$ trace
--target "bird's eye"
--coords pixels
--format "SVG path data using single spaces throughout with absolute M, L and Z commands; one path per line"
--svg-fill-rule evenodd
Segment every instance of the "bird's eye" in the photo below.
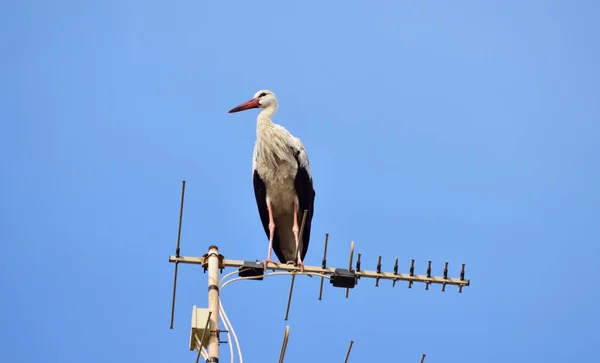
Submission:
M 264 92 L 260 94 L 259 97 L 260 98 L 266 96 L 267 94 L 268 93 Z

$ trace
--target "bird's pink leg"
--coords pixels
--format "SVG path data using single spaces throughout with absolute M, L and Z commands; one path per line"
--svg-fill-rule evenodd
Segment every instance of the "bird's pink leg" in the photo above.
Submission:
M 267 204 L 269 216 L 269 230 L 270 234 L 269 239 L 269 246 L 267 260 L 263 261 L 265 272 L 267 268 L 267 263 L 272 262 L 270 263 L 275 263 L 277 266 L 277 262 L 271 260 L 271 257 L 273 241 L 275 226 L 272 210 L 271 204 L 269 201 Z
M 300 271 L 303 272 L 304 270 L 304 266 L 301 259 L 300 255 L 299 244 L 299 237 L 298 233 L 299 231 L 297 217 L 296 203 L 294 202 L 293 207 L 294 205 L 294 222 L 292 230 L 294 234 L 296 245 L 296 250 L 298 250 L 298 256 L 297 254 L 298 262 L 298 266 L 300 267 Z

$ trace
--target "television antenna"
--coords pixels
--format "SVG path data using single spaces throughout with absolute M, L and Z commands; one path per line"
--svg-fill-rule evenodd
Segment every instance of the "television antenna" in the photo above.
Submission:
M 412 288 L 414 283 L 425 283 L 425 290 L 429 290 L 430 285 L 441 285 L 441 291 L 445 292 L 447 286 L 456 286 L 461 294 L 463 288 L 470 285 L 470 280 L 465 278 L 465 264 L 462 264 L 459 277 L 448 277 L 449 263 L 445 262 L 442 276 L 432 276 L 432 260 L 428 261 L 426 274 L 415 274 L 415 259 L 411 260 L 408 273 L 398 273 L 399 261 L 396 257 L 392 272 L 382 272 L 382 256 L 378 256 L 376 270 L 362 270 L 361 253 L 357 254 L 356 262 L 353 267 L 354 251 L 354 241 L 351 242 L 348 268 L 327 267 L 327 250 L 329 235 L 325 235 L 324 252 L 321 266 L 304 265 L 304 273 L 298 267 L 284 264 L 267 263 L 266 269 L 274 272 L 266 273 L 263 262 L 230 259 L 226 259 L 215 245 L 209 247 L 207 253 L 200 257 L 184 256 L 180 255 L 182 224 L 186 182 L 184 179 L 182 186 L 177 244 L 175 254 L 169 257 L 169 262 L 175 264 L 174 273 L 170 328 L 173 330 L 178 271 L 179 264 L 201 265 L 208 278 L 208 308 L 193 307 L 189 350 L 198 350 L 196 363 L 202 355 L 208 363 L 219 363 L 220 333 L 233 333 L 241 362 L 241 353 L 235 332 L 222 306 L 219 292 L 229 283 L 241 280 L 262 280 L 268 276 L 285 274 L 291 276 L 291 283 L 284 320 L 288 320 L 294 285 L 296 275 L 321 276 L 318 299 L 322 301 L 324 280 L 328 279 L 333 287 L 345 289 L 345 297 L 349 298 L 349 291 L 357 286 L 360 279 L 375 279 L 375 286 L 379 287 L 380 280 L 390 280 L 393 288 L 399 280 L 407 283 L 408 288 Z M 290 332 L 289 324 L 285 330 L 279 362 L 283 363 Z M 238 277 L 225 282 L 225 278 L 231 276 L 235 271 L 228 274 L 220 282 L 219 275 L 227 268 L 237 268 Z M 304 211 L 299 235 L 301 239 L 307 211 Z M 351 340 L 344 362 L 347 363 L 354 341 Z M 221 331 L 218 324 L 221 317 L 226 329 Z M 233 352 L 231 339 L 229 336 L 230 354 L 233 362 Z M 423 354 L 421 359 L 422 363 L 427 355 Z

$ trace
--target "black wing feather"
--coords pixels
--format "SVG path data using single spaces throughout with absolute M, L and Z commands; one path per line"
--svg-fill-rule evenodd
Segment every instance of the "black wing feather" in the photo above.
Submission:
M 269 240 L 269 216 L 267 204 L 266 199 L 266 187 L 264 182 L 259 175 L 257 170 L 254 170 L 253 177 L 254 192 L 257 206 L 262 224 L 266 235 Z M 283 259 L 283 255 L 278 247 L 279 247 L 279 239 L 276 231 L 277 227 L 276 226 L 275 231 L 273 238 L 273 249 L 281 262 Z

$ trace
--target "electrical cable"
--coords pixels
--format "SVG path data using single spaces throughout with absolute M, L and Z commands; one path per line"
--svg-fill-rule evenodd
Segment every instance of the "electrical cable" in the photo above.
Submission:
M 228 325 L 228 330 L 230 330 L 233 335 L 237 350 L 240 361 L 240 363 L 243 363 L 243 361 L 241 349 L 238 339 L 232 324 L 231 323 L 225 311 L 221 300 L 220 305 L 220 312 L 227 323 Z M 229 340 L 230 348 L 230 353 L 232 357 L 231 360 L 233 363 L 233 345 L 231 341 L 232 340 Z
M 250 276 L 248 277 L 241 277 L 230 279 L 230 280 L 226 282 L 221 284 L 220 288 L 221 292 L 229 283 L 242 280 L 255 279 L 257 278 L 255 277 Z M 310 275 L 317 276 L 329 279 L 331 279 L 331 277 L 327 275 L 323 274 L 312 273 L 302 272 L 291 272 L 298 275 Z M 292 274 L 289 272 L 274 272 L 272 273 L 264 274 L 263 277 L 273 276 L 278 275 L 284 275 L 289 276 Z
M 234 363 L 233 343 L 231 340 L 230 330 L 233 336 L 237 350 L 240 363 L 243 363 L 243 359 L 240 345 L 234 329 L 225 311 L 220 297 L 223 289 L 230 283 L 243 280 L 256 279 L 256 277 L 241 277 L 230 279 L 226 282 L 225 279 L 240 271 L 234 271 L 227 274 L 221 279 L 220 287 L 219 304 L 220 316 L 224 326 L 227 331 L 228 339 L 230 347 L 230 362 Z M 289 276 L 290 274 L 307 275 L 312 278 L 312 275 L 319 276 L 325 278 L 330 279 L 330 276 L 322 274 L 309 273 L 303 272 L 271 272 L 273 273 L 264 274 L 263 277 L 279 275 L 285 275 Z M 202 355 L 206 359 L 204 355 L 208 356 L 203 347 Z
M 230 358 L 230 363 L 234 363 L 234 358 L 233 345 L 231 340 L 230 329 L 231 331 L 230 326 L 224 317 L 225 315 L 224 309 L 222 305 L 222 301 L 220 299 L 219 302 L 219 306 L 220 314 L 219 316 L 227 332 L 228 342 L 229 342 Z

